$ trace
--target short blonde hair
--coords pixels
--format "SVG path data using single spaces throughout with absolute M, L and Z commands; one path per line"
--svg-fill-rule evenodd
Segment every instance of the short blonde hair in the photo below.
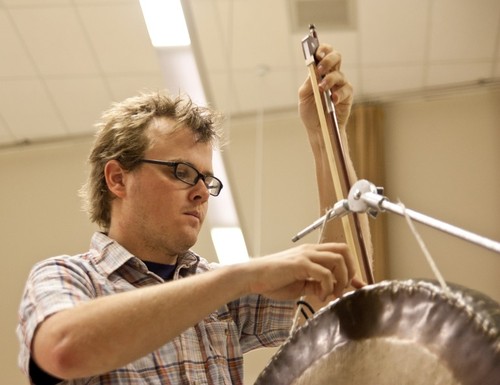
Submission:
M 210 142 L 214 146 L 219 146 L 221 138 L 221 115 L 210 108 L 195 105 L 189 97 L 184 95 L 174 96 L 170 95 L 164 91 L 156 91 L 138 95 L 114 104 L 102 114 L 100 121 L 96 125 L 97 131 L 93 147 L 89 156 L 90 172 L 87 180 L 80 190 L 80 194 L 83 199 L 83 205 L 91 220 L 106 230 L 109 229 L 111 218 L 111 202 L 114 196 L 108 189 L 104 174 L 104 169 L 107 162 L 111 160 L 118 160 L 125 169 L 130 171 L 137 167 L 151 143 L 146 130 L 154 119 L 162 117 L 171 118 L 176 122 L 174 128 L 190 127 L 199 142 Z

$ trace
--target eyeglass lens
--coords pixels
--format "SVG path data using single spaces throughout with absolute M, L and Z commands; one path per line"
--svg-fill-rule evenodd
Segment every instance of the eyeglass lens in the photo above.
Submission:
M 199 179 L 203 179 L 204 183 L 209 190 L 211 194 L 216 195 L 220 192 L 221 185 L 219 181 L 215 178 L 209 175 L 205 176 L 200 173 L 193 167 L 187 164 L 182 163 L 178 163 L 175 169 L 175 176 L 182 181 L 191 185 L 195 185 Z

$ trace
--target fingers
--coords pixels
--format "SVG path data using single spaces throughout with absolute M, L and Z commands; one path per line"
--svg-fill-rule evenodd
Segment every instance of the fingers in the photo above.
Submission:
M 353 278 L 351 282 L 351 286 L 356 289 L 360 289 L 365 286 L 366 286 L 366 283 L 361 280 L 357 278 Z
M 294 299 L 301 295 L 314 295 L 323 301 L 332 294 L 339 298 L 349 285 L 357 286 L 363 285 L 358 281 L 353 279 L 355 271 L 353 261 L 346 244 L 338 243 L 324 243 L 322 244 L 306 244 L 266 257 L 258 258 L 245 265 L 249 269 L 245 275 L 249 280 L 249 292 L 266 295 L 271 298 L 280 299 Z
M 343 290 L 350 285 L 355 273 L 354 263 L 348 249 L 347 245 L 338 243 L 325 243 L 321 244 L 304 246 L 315 250 L 305 252 L 311 264 L 307 266 L 307 275 L 309 279 L 317 282 L 319 287 L 314 289 L 319 297 L 323 299 L 327 296 L 333 294 L 338 297 L 342 294 Z
M 325 44 L 321 44 L 318 48 L 316 52 L 316 58 L 318 61 L 317 67 L 319 75 L 323 76 L 329 73 L 339 70 L 341 65 L 342 59 L 341 54 L 337 51 L 333 50 L 331 46 Z
M 342 60 L 341 54 L 328 45 L 320 45 L 315 56 L 319 61 L 317 66 L 318 74 L 322 79 L 319 85 L 322 92 L 331 89 L 334 103 L 349 101 L 352 99 L 353 91 L 351 84 L 347 80 L 344 74 L 340 71 Z

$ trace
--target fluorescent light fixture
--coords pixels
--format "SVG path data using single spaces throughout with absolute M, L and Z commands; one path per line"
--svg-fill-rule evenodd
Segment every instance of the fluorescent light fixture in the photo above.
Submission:
M 239 227 L 216 227 L 211 229 L 211 235 L 216 252 L 220 263 L 224 265 L 233 264 L 248 261 L 249 258 L 242 232 Z
M 190 46 L 190 39 L 182 7 L 180 0 L 140 0 L 140 4 L 153 47 L 167 47 Z

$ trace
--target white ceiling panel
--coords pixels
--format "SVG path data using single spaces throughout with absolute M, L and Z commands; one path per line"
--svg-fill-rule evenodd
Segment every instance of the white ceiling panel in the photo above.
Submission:
M 423 74 L 420 66 L 409 66 L 396 66 L 388 68 L 387 66 L 379 67 L 370 67 L 362 69 L 362 75 L 363 93 L 370 94 L 380 95 L 384 93 L 399 92 L 407 90 L 416 90 L 421 86 Z
M 16 140 L 35 139 L 58 136 L 62 136 L 68 133 L 65 128 L 62 120 L 43 84 L 38 80 L 18 80 L 14 81 L 0 80 L 0 100 L 2 100 L 1 110 L 1 114 L 5 123 L 14 136 Z
M 194 72 L 192 66 L 173 64 L 168 54 L 156 50 L 151 46 L 138 0 L 2 0 L 0 4 L 0 44 L 3 54 L 0 64 L 0 80 L 6 85 L 0 93 L 0 120 L 16 139 L 30 135 L 30 127 L 38 127 L 32 134 L 38 137 L 66 134 L 71 135 L 84 129 L 89 121 L 95 121 L 99 107 L 135 94 L 139 90 L 173 87 L 188 89 L 188 82 L 177 75 L 184 69 L 188 76 Z M 363 100 L 388 93 L 423 90 L 431 86 L 453 87 L 454 83 L 474 82 L 480 79 L 490 82 L 500 80 L 500 2 L 496 0 L 459 1 L 451 0 L 356 0 L 355 22 L 348 28 L 335 26 L 318 29 L 320 41 L 331 44 L 343 54 L 343 70 L 356 91 L 356 99 Z M 227 113 L 237 114 L 254 112 L 258 109 L 295 109 L 297 88 L 307 74 L 299 41 L 309 32 L 304 24 L 302 32 L 292 33 L 291 0 L 182 0 L 188 19 L 196 59 L 202 70 L 200 74 L 209 103 Z M 27 104 L 41 114 L 30 122 L 28 115 L 18 115 L 19 106 Z M 85 107 L 68 101 L 83 99 L 90 101 Z M 258 75 L 262 68 L 268 69 L 263 78 Z
M 241 110 L 239 99 L 233 79 L 236 77 L 231 72 L 221 71 L 212 71 L 208 77 L 208 86 L 210 93 L 206 93 L 207 98 L 212 105 L 216 104 L 217 108 L 227 114 L 236 112 Z
M 433 2 L 430 30 L 432 31 L 429 47 L 429 61 L 449 61 L 479 59 L 492 59 L 499 32 L 500 1 L 495 0 L 463 1 L 442 0 Z
M 157 90 L 165 87 L 164 80 L 160 73 L 151 73 L 149 74 L 146 73 L 138 75 L 118 75 L 108 76 L 106 79 L 112 95 L 111 101 L 119 101 L 135 95 L 139 92 L 150 90 Z
M 93 125 L 104 109 L 108 107 L 110 98 L 110 94 L 106 85 L 101 78 L 95 77 L 82 77 L 65 79 L 57 78 L 47 80 L 47 86 L 52 97 L 59 109 L 68 131 L 71 134 L 80 134 L 88 132 L 93 129 Z
M 158 72 L 160 67 L 157 56 L 152 48 L 149 37 L 138 1 L 131 4 L 130 3 L 111 5 L 102 4 L 83 6 L 78 6 L 78 11 L 81 16 L 85 30 L 89 37 L 95 54 L 104 73 L 128 73 L 137 74 L 141 72 Z
M 286 44 L 288 41 L 289 32 L 288 18 L 283 16 L 288 14 L 285 5 L 283 1 L 254 0 L 252 1 L 235 1 L 234 6 L 233 31 L 232 61 L 233 69 L 237 70 L 242 69 L 254 69 L 258 66 L 263 64 L 271 67 L 286 67 L 290 66 L 290 55 L 287 54 L 290 47 Z
M 105 4 L 112 5 L 122 5 L 127 3 L 130 4 L 138 4 L 138 0 L 69 0 L 73 3 L 77 5 L 101 5 Z
M 2 47 L 2 60 L 0 60 L 0 77 L 6 77 L 10 76 L 14 77 L 21 76 L 34 76 L 36 72 L 26 50 L 23 43 L 20 39 L 15 27 L 11 21 L 10 17 L 6 10 L 0 9 L 0 47 Z
M 10 10 L 22 37 L 41 74 L 50 75 L 94 74 L 99 71 L 90 46 L 82 28 L 77 14 L 73 7 L 48 7 L 46 8 L 17 8 Z
M 280 109 L 287 108 L 297 103 L 297 90 L 295 86 L 295 71 L 289 71 L 281 70 L 275 74 L 271 69 L 268 73 L 261 74 L 256 71 L 240 72 L 234 81 L 236 87 L 238 100 L 240 104 L 240 112 L 247 112 L 258 111 L 268 109 Z
M 189 7 L 192 13 L 193 20 L 193 29 L 196 30 L 196 36 L 202 40 L 199 45 L 201 56 L 204 58 L 203 63 L 207 71 L 222 70 L 227 70 L 231 64 L 228 55 L 229 50 L 227 46 L 230 42 L 227 31 L 228 27 L 228 19 L 220 15 L 221 11 L 217 8 L 223 7 L 227 8 L 227 1 L 217 1 L 195 0 L 192 3 L 197 5 Z M 207 18 L 213 22 L 209 24 L 202 21 Z
M 64 5 L 70 5 L 72 2 L 72 0 L 1 0 L 4 4 L 10 7 L 24 7 L 28 6 L 35 7 L 42 7 Z
M 449 84 L 469 82 L 477 80 L 478 81 L 489 78 L 491 75 L 491 63 L 482 62 L 478 63 L 472 62 L 465 63 L 460 61 L 459 63 L 443 64 L 433 64 L 428 67 L 427 84 L 436 86 L 437 85 L 444 85 Z
M 405 0 L 392 0 L 376 1 L 364 0 L 359 2 L 359 24 L 361 51 L 361 59 L 364 65 L 397 64 L 410 63 L 408 64 L 423 63 L 426 45 L 427 35 L 425 31 L 428 10 L 428 0 L 423 1 Z

